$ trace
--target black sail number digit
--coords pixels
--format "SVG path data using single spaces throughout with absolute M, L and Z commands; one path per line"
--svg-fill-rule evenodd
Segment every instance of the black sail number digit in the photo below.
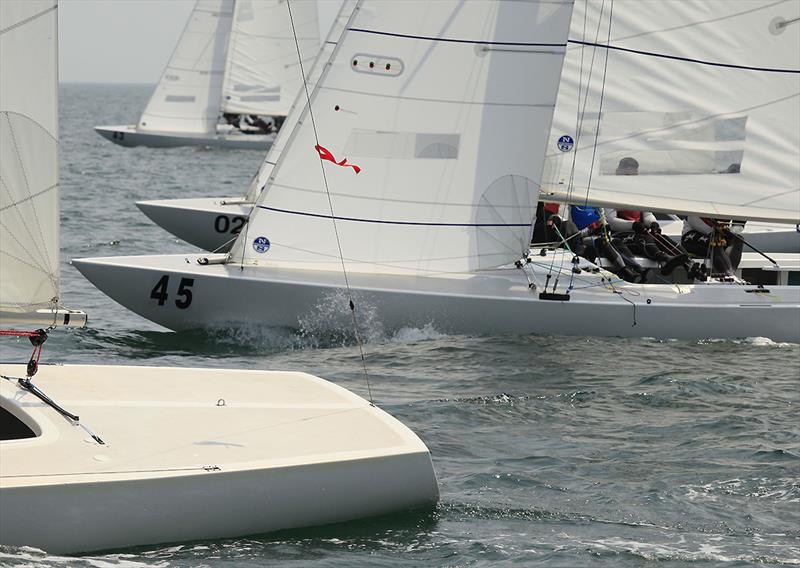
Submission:
M 168 275 L 163 275 L 158 281 L 155 286 L 151 291 L 150 298 L 157 300 L 159 306 L 163 306 L 167 299 L 167 288 L 169 280 Z
M 247 220 L 245 217 L 237 216 L 232 218 L 231 223 L 231 227 L 230 234 L 239 234 L 244 226 Z
M 194 279 L 190 278 L 182 278 L 177 291 L 178 296 L 184 297 L 175 301 L 175 305 L 180 309 L 186 309 L 191 305 L 192 299 L 192 292 L 190 289 L 194 283 Z

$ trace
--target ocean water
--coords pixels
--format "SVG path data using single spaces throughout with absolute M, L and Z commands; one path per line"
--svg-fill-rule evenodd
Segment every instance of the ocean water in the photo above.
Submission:
M 114 567 L 265 566 L 482 566 L 727 567 L 800 564 L 800 346 L 755 338 L 733 341 L 666 341 L 544 336 L 447 336 L 432 328 L 408 329 L 386 337 L 376 321 L 365 350 L 375 402 L 416 431 L 431 449 L 442 498 L 436 509 L 307 530 L 225 540 L 147 547 L 81 557 L 56 557 L 32 549 L 0 547 L 0 566 Z M 45 347 L 44 361 L 306 370 L 367 396 L 357 347 L 342 338 L 252 330 L 209 334 L 168 332 L 117 305 L 88 283 L 68 262 L 73 257 L 179 252 L 194 250 L 149 222 L 134 206 L 135 200 L 197 196 L 235 196 L 243 192 L 263 156 L 258 152 L 191 149 L 124 149 L 94 135 L 92 125 L 135 122 L 151 91 L 147 86 L 63 85 L 61 98 L 62 286 L 65 303 L 90 313 L 89 328 L 55 332 Z M 26 341 L 4 340 L 0 347 L 2 360 L 25 361 L 31 352 Z

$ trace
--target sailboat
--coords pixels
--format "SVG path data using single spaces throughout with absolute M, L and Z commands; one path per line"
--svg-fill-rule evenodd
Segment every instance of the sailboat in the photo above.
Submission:
M 202 249 L 213 252 L 228 252 L 238 234 L 248 220 L 250 211 L 265 184 L 283 146 L 280 133 L 270 149 L 258 173 L 253 179 L 244 197 L 188 198 L 140 201 L 135 205 L 157 224 L 172 234 Z M 800 230 L 794 225 L 757 221 L 751 221 L 746 225 L 742 236 L 758 250 L 769 253 L 800 253 Z M 314 64 L 308 74 L 308 88 L 313 88 L 352 10 L 355 0 L 349 0 L 344 3 Z M 567 124 L 576 113 L 574 92 L 570 102 L 563 93 L 556 106 L 557 125 L 553 129 L 554 133 L 560 133 L 555 140 L 566 134 L 571 139 L 576 136 L 573 126 Z M 587 55 L 587 49 L 583 41 L 586 31 L 586 20 L 577 12 L 571 23 L 570 37 L 575 42 L 569 53 Z M 293 106 L 284 125 L 284 136 L 289 136 L 303 107 L 305 95 L 300 92 L 300 97 Z M 674 221 L 661 222 L 663 234 L 680 242 L 683 223 L 673 214 Z M 590 76 L 590 72 L 580 69 L 579 65 L 567 70 L 562 79 L 566 84 L 564 91 L 579 84 L 578 75 Z M 548 157 L 548 165 L 562 168 L 569 162 L 555 143 Z M 563 170 L 560 179 L 554 180 L 556 189 L 564 185 Z M 584 130 L 590 134 L 593 123 L 585 121 Z M 595 69 L 595 82 L 603 71 Z
M 289 136 L 294 129 L 305 106 L 306 97 L 304 88 L 299 91 L 281 129 L 277 134 L 258 171 L 251 181 L 245 195 L 238 197 L 208 198 L 189 198 L 139 201 L 135 204 L 141 211 L 157 224 L 185 241 L 208 251 L 219 252 L 228 252 L 237 236 L 247 222 L 250 212 Z M 355 0 L 344 0 L 323 44 L 307 73 L 307 88 L 312 89 L 318 80 L 355 6 Z
M 316 0 L 296 0 L 293 7 L 294 22 L 290 22 L 284 0 L 197 0 L 177 45 L 137 125 L 95 126 L 96 133 L 121 146 L 171 147 L 192 145 L 263 150 L 271 144 L 276 135 L 245 127 L 239 116 L 271 116 L 279 127 L 302 83 L 297 57 L 298 47 L 304 59 L 311 61 L 320 48 Z M 233 124 L 218 125 L 220 114 L 231 117 Z M 293 31 L 293 24 L 297 34 L 297 45 Z
M 601 270 L 571 265 L 572 255 L 557 251 L 532 258 L 529 245 L 540 184 L 552 195 L 560 187 L 568 201 L 586 191 L 597 204 L 625 203 L 648 209 L 795 223 L 800 220 L 797 157 L 800 144 L 798 121 L 798 25 L 771 26 L 771 21 L 796 21 L 800 7 L 797 3 L 729 2 L 642 3 L 625 2 L 576 4 L 576 17 L 597 15 L 591 47 L 607 72 L 599 76 L 612 96 L 616 76 L 638 84 L 627 104 L 657 113 L 664 99 L 693 122 L 748 113 L 746 138 L 727 145 L 724 140 L 683 144 L 715 151 L 718 145 L 743 147 L 740 174 L 720 175 L 703 170 L 662 177 L 685 182 L 672 194 L 651 175 L 609 183 L 603 154 L 579 177 L 562 186 L 553 164 L 544 169 L 555 141 L 551 126 L 563 66 L 568 76 L 580 62 L 583 45 L 567 44 L 573 3 L 364 2 L 355 10 L 231 252 L 224 255 L 195 254 L 97 258 L 73 261 L 85 276 L 114 300 L 153 321 L 175 330 L 237 325 L 299 326 L 322 307 L 331 311 L 346 284 L 387 330 L 431 324 L 444 333 L 548 333 L 580 335 L 687 338 L 763 336 L 779 341 L 800 341 L 800 287 L 763 287 L 719 281 L 693 285 L 626 283 Z M 182 279 L 192 280 L 195 300 L 185 310 L 158 300 L 162 293 L 174 294 Z M 604 128 L 608 107 L 582 110 L 575 102 L 572 126 L 583 116 Z M 646 75 L 624 75 L 629 62 L 649 69 Z M 646 149 L 653 136 L 622 135 Z M 647 36 L 660 50 L 636 47 Z M 708 50 L 704 61 L 692 51 L 700 46 Z M 639 189 L 615 198 L 618 187 Z M 730 37 L 742 45 L 732 52 Z M 776 135 L 782 142 L 771 156 Z
M 439 496 L 428 448 L 411 430 L 369 402 L 344 389 L 306 373 L 239 370 L 88 365 L 40 365 L 38 361 L 48 335 L 57 327 L 85 325 L 85 312 L 63 308 L 59 289 L 58 198 L 57 5 L 55 0 L 0 1 L 0 228 L 0 323 L 26 327 L 32 331 L 3 329 L 0 334 L 30 338 L 34 350 L 28 365 L 0 364 L 0 546 L 34 546 L 53 553 L 72 553 L 179 541 L 231 537 L 343 521 L 429 505 Z M 182 302 L 192 301 L 186 282 Z

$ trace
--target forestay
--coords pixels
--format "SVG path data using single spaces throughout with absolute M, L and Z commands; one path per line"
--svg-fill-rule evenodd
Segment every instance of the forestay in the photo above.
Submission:
M 9 312 L 20 314 L 59 306 L 59 212 L 58 195 L 57 8 L 55 0 L 0 1 L 0 313 Z M 12 317 L 4 317 L 4 321 L 17 321 Z
M 797 223 L 800 219 L 800 5 L 797 1 L 721 0 L 683 0 L 679 2 L 642 2 L 638 0 L 578 0 L 575 6 L 568 49 L 548 149 L 542 189 L 575 203 L 623 205 L 627 208 L 662 210 L 716 217 L 770 220 Z M 617 175 L 620 159 L 631 157 L 639 163 L 638 175 Z M 619 173 L 635 173 L 622 167 Z
M 236 0 L 222 88 L 222 111 L 232 113 L 277 116 L 286 116 L 302 84 L 302 79 L 295 41 L 286 0 Z M 316 0 L 292 0 L 291 5 L 295 29 L 304 64 L 309 65 L 319 50 L 319 26 Z
M 366 1 L 358 5 L 312 96 L 313 122 L 306 108 L 279 159 L 247 227 L 232 252 L 233 260 L 326 270 L 341 270 L 331 206 L 348 271 L 424 274 L 473 271 L 513 262 L 527 252 L 542 166 L 571 15 L 571 2 L 461 1 Z
M 265 184 L 290 135 L 294 129 L 301 114 L 304 110 L 307 102 L 305 90 L 301 80 L 297 95 L 292 103 L 286 118 L 257 173 L 251 181 L 245 198 L 247 202 L 254 202 Z M 324 68 L 325 63 L 327 63 L 339 38 L 342 34 L 356 4 L 356 0 L 344 0 L 324 42 L 310 66 L 303 62 L 303 67 L 307 77 L 306 81 L 309 92 L 312 92 Z M 292 2 L 292 13 L 294 17 L 297 3 Z M 294 55 L 294 61 L 297 61 L 296 49 Z
M 139 121 L 138 128 L 142 130 L 196 133 L 211 133 L 215 131 L 220 109 L 220 101 L 227 47 L 230 34 L 234 0 L 198 0 L 184 30 L 153 94 Z

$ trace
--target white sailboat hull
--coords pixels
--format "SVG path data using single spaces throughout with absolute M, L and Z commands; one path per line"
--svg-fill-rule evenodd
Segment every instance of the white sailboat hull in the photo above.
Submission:
M 69 553 L 192 540 L 226 538 L 351 520 L 430 505 L 439 497 L 428 449 L 413 433 L 395 419 L 345 389 L 304 373 L 102 366 L 42 366 L 34 382 L 59 403 L 80 416 L 82 422 L 106 443 L 102 446 L 14 382 L 1 381 L 2 407 L 36 425 L 38 437 L 0 442 L 0 545 L 34 546 L 53 553 Z M 3 365 L 4 375 L 23 376 L 23 366 Z
M 155 223 L 172 234 L 193 245 L 208 251 L 229 252 L 236 237 L 245 225 L 253 204 L 235 203 L 242 200 L 235 198 L 191 198 L 185 199 L 143 201 L 137 202 L 136 206 Z M 226 201 L 235 201 L 227 204 Z
M 800 287 L 770 286 L 768 291 L 751 286 L 728 284 L 676 285 L 636 285 L 616 282 L 613 288 L 600 280 L 601 276 L 585 272 L 577 277 L 569 301 L 545 300 L 529 288 L 523 272 L 514 268 L 475 274 L 454 274 L 438 277 L 420 277 L 350 273 L 349 278 L 360 313 L 387 333 L 405 327 L 421 327 L 432 324 L 437 330 L 450 333 L 551 333 L 555 334 L 693 339 L 762 336 L 778 341 L 800 342 Z M 317 331 L 349 329 L 349 316 L 341 273 L 225 264 L 197 265 L 198 255 L 164 255 L 73 260 L 78 269 L 96 286 L 119 303 L 146 318 L 174 330 L 237 326 L 302 328 Z M 537 271 L 540 288 L 545 283 L 543 269 L 552 262 L 548 258 Z M 159 282 L 165 285 L 167 295 L 160 305 L 156 288 Z M 565 270 L 558 292 L 562 292 L 570 277 Z M 191 304 L 186 303 L 186 291 L 191 290 Z
M 184 132 L 148 131 L 140 130 L 132 125 L 117 125 L 113 126 L 96 126 L 95 131 L 102 137 L 116 144 L 127 147 L 145 146 L 155 148 L 164 148 L 186 146 L 195 146 L 234 149 L 268 150 L 274 140 L 275 135 L 244 134 L 238 131 L 230 130 L 219 130 L 214 134 L 207 133 L 201 134 Z

